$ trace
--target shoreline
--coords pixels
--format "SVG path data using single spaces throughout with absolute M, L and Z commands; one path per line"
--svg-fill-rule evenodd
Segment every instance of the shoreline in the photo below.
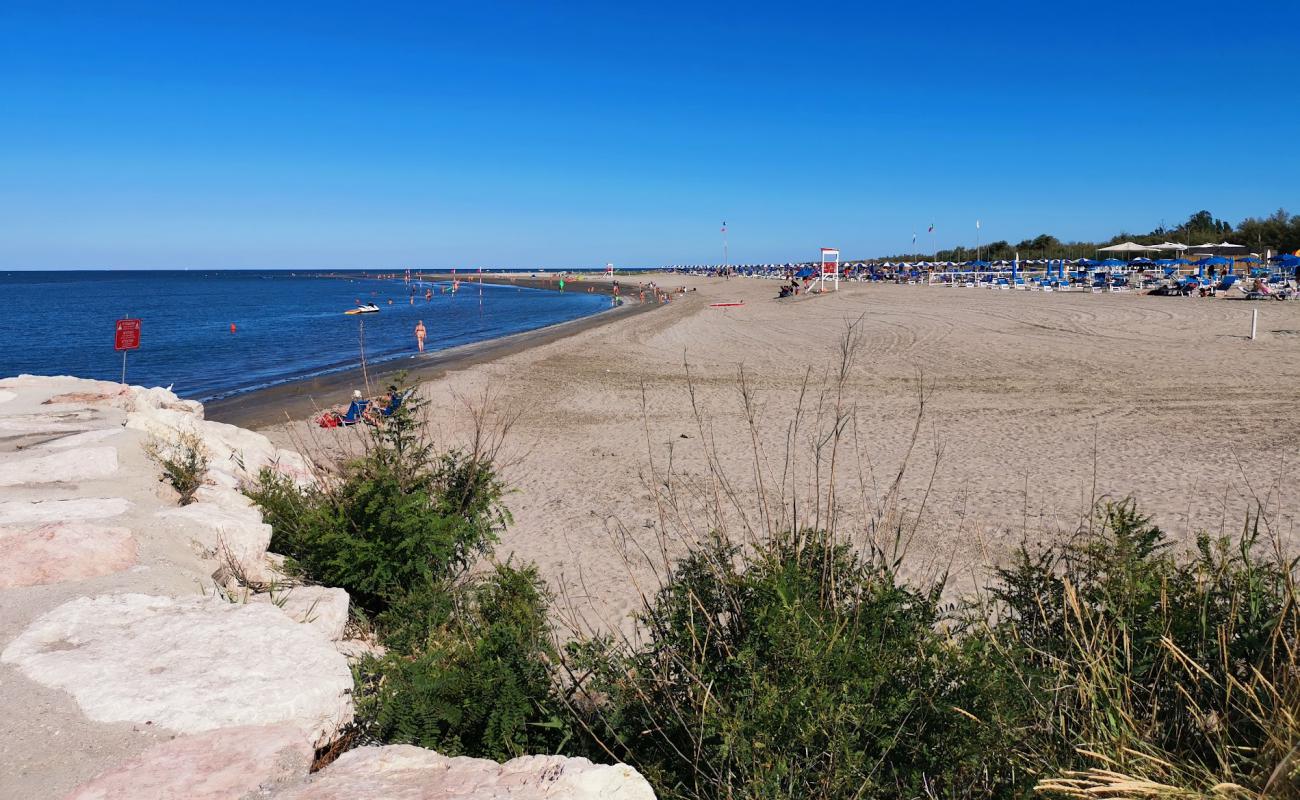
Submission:
M 412 386 L 438 379 L 447 373 L 501 358 L 534 347 L 557 341 L 620 319 L 657 308 L 656 303 L 626 304 L 576 319 L 527 331 L 426 353 L 421 356 L 394 359 L 367 366 L 371 389 L 377 393 L 384 381 L 404 370 Z M 364 388 L 363 370 L 358 366 L 337 372 L 294 380 L 274 386 L 249 391 L 204 403 L 205 419 L 257 430 L 291 421 L 307 419 L 323 409 L 346 404 L 353 389 Z M 483 274 L 482 282 L 558 291 L 558 278 L 520 278 L 508 275 Z M 612 282 L 581 279 L 572 281 L 591 288 L 593 293 L 613 295 Z M 426 275 L 429 280 L 452 280 L 452 274 Z M 462 282 L 477 282 L 478 275 L 471 281 L 457 274 Z

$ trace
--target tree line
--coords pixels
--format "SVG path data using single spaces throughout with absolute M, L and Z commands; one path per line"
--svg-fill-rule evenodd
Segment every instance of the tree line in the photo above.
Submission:
M 1266 217 L 1247 217 L 1235 226 L 1205 210 L 1194 213 L 1184 222 L 1171 228 L 1161 225 L 1148 233 L 1138 234 L 1122 231 L 1103 241 L 1063 241 L 1049 233 L 1015 242 L 1000 240 L 978 245 L 959 246 L 929 254 L 910 253 L 885 256 L 882 260 L 907 260 L 930 258 L 941 261 L 968 261 L 978 257 L 988 260 L 1011 260 L 1018 255 L 1023 260 L 1092 257 L 1100 248 L 1126 241 L 1150 246 L 1169 241 L 1190 245 L 1223 241 L 1244 246 L 1262 256 L 1267 249 L 1275 252 L 1294 252 L 1300 249 L 1300 217 L 1279 209 Z

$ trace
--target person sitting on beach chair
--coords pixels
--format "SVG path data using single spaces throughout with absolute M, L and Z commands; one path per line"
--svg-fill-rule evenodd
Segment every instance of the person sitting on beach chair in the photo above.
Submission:
M 407 394 L 399 391 L 395 385 L 389 385 L 383 407 L 372 406 L 364 416 L 365 421 L 374 425 L 380 424 L 383 420 L 392 416 L 400 407 Z
M 364 417 L 370 405 L 370 401 L 363 398 L 360 390 L 354 390 L 351 402 L 346 412 L 341 412 L 335 409 L 328 410 L 320 415 L 317 422 L 320 427 L 330 428 L 351 426 L 361 421 Z

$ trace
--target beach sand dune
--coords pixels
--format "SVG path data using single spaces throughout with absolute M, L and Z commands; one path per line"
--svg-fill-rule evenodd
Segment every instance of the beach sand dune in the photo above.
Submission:
M 1179 541 L 1191 543 L 1197 531 L 1239 531 L 1249 509 L 1263 503 L 1272 529 L 1294 544 L 1300 490 L 1300 303 L 1262 303 L 1259 339 L 1248 341 L 1251 303 L 1226 299 L 1016 292 L 940 287 L 845 284 L 837 294 L 775 300 L 775 281 L 655 276 L 660 284 L 692 288 L 655 313 L 635 315 L 447 375 L 425 385 L 440 433 L 451 440 L 467 431 L 463 403 L 492 392 L 495 406 L 520 414 L 512 434 L 509 505 L 515 518 L 497 557 L 536 562 L 552 585 L 599 627 L 622 627 L 654 577 L 637 552 L 661 557 L 663 498 L 671 494 L 690 511 L 691 532 L 670 520 L 671 540 L 724 521 L 733 532 L 743 531 L 742 516 L 760 528 L 754 450 L 761 451 L 769 495 L 776 498 L 788 448 L 802 465 L 783 493 L 802 500 L 806 522 L 818 484 L 827 486 L 827 461 L 817 481 L 810 453 L 830 422 L 810 409 L 832 407 L 841 340 L 854 325 L 860 342 L 838 403 L 852 415 L 835 469 L 840 531 L 864 537 L 901 465 L 907 464 L 887 520 L 901 521 L 908 536 L 906 563 L 910 572 L 951 571 L 954 592 L 971 588 L 985 567 L 1024 540 L 1037 543 L 1074 532 L 1095 497 L 1132 497 Z M 743 367 L 758 431 L 752 436 L 738 378 Z M 273 431 L 282 444 L 304 439 L 307 422 Z M 803 396 L 804 422 L 792 439 L 790 425 Z M 710 506 L 731 509 L 718 520 L 700 511 Z M 709 303 L 744 300 L 743 307 L 711 308 Z M 922 389 L 927 399 L 919 426 L 916 418 Z M 717 472 L 730 478 L 724 488 L 710 478 Z

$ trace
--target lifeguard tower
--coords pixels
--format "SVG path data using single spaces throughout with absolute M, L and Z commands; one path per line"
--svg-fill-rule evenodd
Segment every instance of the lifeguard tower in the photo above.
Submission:
M 814 283 L 817 291 L 822 292 L 826 291 L 828 284 L 833 282 L 834 291 L 838 291 L 838 287 L 840 275 L 840 254 L 839 249 L 822 247 L 820 269 L 817 279 Z

